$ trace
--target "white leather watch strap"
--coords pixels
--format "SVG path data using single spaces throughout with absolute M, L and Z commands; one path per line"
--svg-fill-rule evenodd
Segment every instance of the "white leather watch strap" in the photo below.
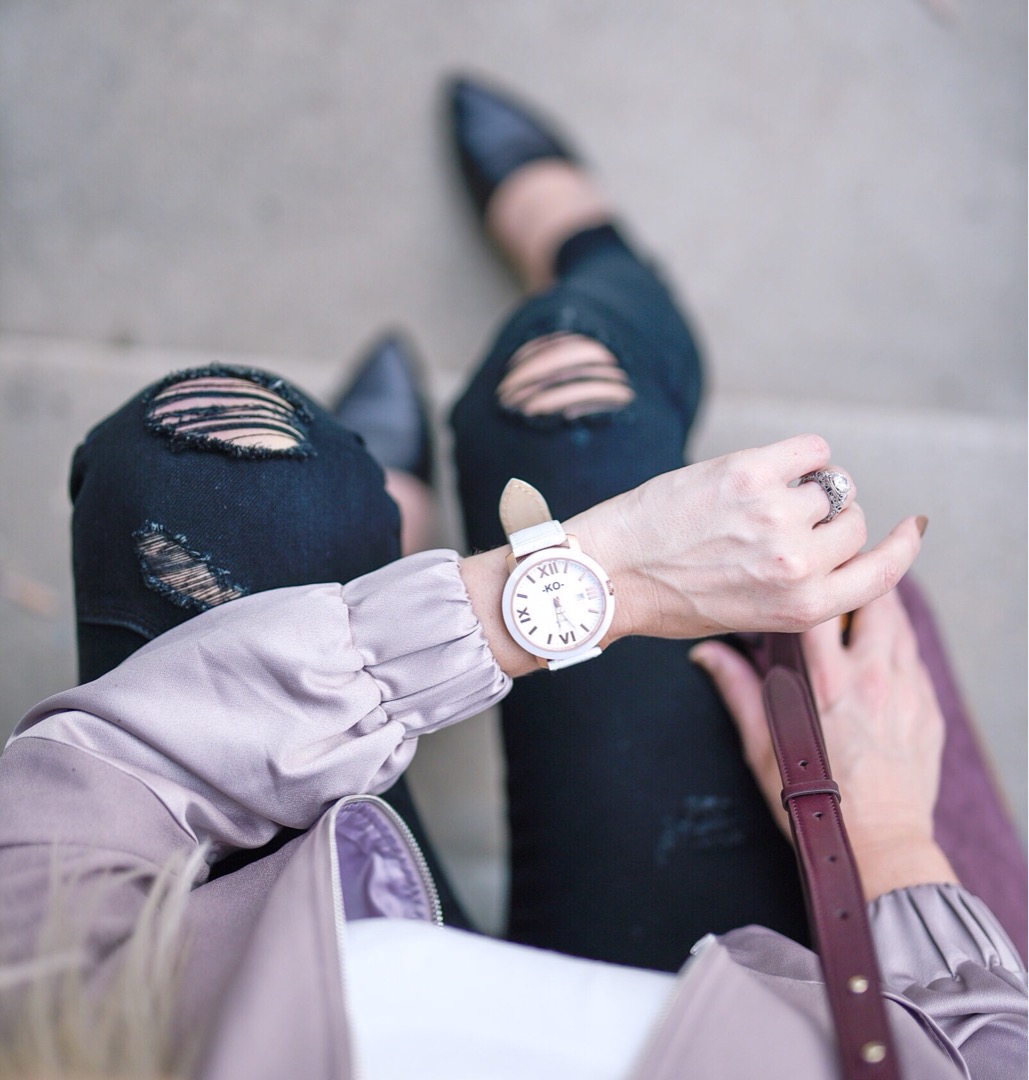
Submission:
M 552 671 L 559 670 L 576 665 L 586 660 L 598 657 L 602 654 L 602 647 L 596 646 L 591 649 L 579 655 L 569 659 L 556 659 L 543 662 L 542 658 L 537 658 L 540 664 Z
M 592 561 L 580 553 L 574 537 L 567 535 L 560 521 L 554 520 L 545 499 L 537 489 L 519 478 L 509 480 L 501 496 L 499 514 L 505 532 L 513 550 L 507 561 L 513 576 L 516 573 L 516 564 L 527 557 L 548 548 L 573 549 L 568 554 L 569 561 L 587 558 L 585 573 L 596 573 L 603 589 L 606 582 L 605 602 L 608 604 L 604 629 L 610 624 L 611 612 L 613 611 L 614 593 L 605 571 L 594 563 L 591 570 L 589 564 Z M 599 642 L 574 656 L 544 657 L 535 652 L 532 644 L 513 621 L 508 607 L 508 595 L 516 578 L 510 578 L 504 596 L 504 619 L 513 638 L 534 655 L 541 667 L 557 670 L 599 656 L 606 641 Z
M 522 480 L 513 477 L 506 485 L 500 500 L 499 513 L 504 532 L 509 537 L 530 527 L 550 521 L 553 517 L 544 498 L 536 488 Z

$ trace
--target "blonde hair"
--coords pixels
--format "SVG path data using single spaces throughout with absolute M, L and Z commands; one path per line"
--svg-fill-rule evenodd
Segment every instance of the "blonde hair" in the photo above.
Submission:
M 184 950 L 184 920 L 187 898 L 204 865 L 203 848 L 170 860 L 154 875 L 153 869 L 112 872 L 95 885 L 76 884 L 72 918 L 72 886 L 61 877 L 55 853 L 49 904 L 32 956 L 25 961 L 0 967 L 0 1009 L 7 1037 L 0 1041 L 0 1075 L 6 1080 L 114 1080 L 154 1080 L 188 1076 L 195 1064 L 195 1046 L 174 1038 L 173 1018 Z M 100 989 L 89 985 L 85 933 L 92 914 L 98 912 L 118 888 L 146 883 L 147 894 L 130 934 L 118 949 L 113 972 Z

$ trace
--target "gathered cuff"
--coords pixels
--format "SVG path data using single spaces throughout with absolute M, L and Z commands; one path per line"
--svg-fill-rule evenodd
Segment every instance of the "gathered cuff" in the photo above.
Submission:
M 879 896 L 869 906 L 871 923 L 885 982 L 889 985 L 928 985 L 938 979 L 957 978 L 964 965 L 970 963 L 988 969 L 1000 968 L 1024 976 L 1026 970 L 1017 950 L 987 905 L 959 884 L 916 885 Z
M 460 572 L 460 556 L 453 550 L 433 550 L 409 556 L 344 585 L 343 598 L 348 607 L 352 642 L 364 661 L 366 673 L 376 681 L 382 694 L 381 707 L 389 719 L 402 723 L 412 738 L 479 713 L 505 697 L 512 683 L 496 661 L 474 611 Z

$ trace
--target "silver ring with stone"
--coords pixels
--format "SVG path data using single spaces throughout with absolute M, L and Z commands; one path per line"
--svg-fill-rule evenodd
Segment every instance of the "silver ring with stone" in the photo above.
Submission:
M 828 499 L 830 508 L 828 514 L 816 524 L 820 525 L 830 522 L 843 510 L 851 485 L 849 478 L 843 473 L 835 470 L 819 469 L 806 474 L 800 478 L 800 483 L 814 482 L 819 484 Z

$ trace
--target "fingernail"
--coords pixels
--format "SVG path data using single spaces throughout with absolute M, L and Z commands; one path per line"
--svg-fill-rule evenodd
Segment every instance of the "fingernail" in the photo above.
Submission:
M 928 523 L 928 517 L 923 515 L 917 517 L 916 522 L 920 535 L 920 536 L 924 536 Z

